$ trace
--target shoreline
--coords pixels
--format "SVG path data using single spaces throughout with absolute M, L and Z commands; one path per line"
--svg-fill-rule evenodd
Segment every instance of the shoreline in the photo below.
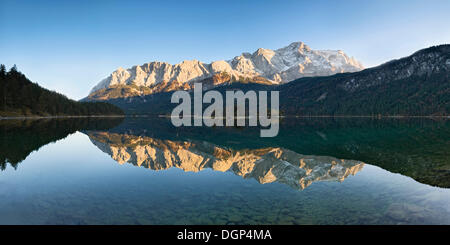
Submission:
M 0 120 L 36 119 L 50 119 L 73 118 L 119 118 L 147 117 L 171 118 L 171 116 L 167 115 L 159 115 L 144 114 L 140 115 L 100 115 L 78 116 L 25 116 L 3 117 L 0 116 Z M 400 119 L 405 118 L 439 118 L 450 119 L 450 116 L 393 116 L 381 115 L 377 116 L 359 115 L 319 115 L 315 116 L 297 115 L 291 115 L 287 116 L 285 115 L 283 116 L 277 116 L 280 118 L 372 118 L 376 119 L 387 118 L 396 118 Z M 249 117 L 244 117 L 247 118 Z
M 4 120 L 25 119 L 51 119 L 70 118 L 109 118 L 126 117 L 126 115 L 90 115 L 88 116 L 23 116 L 5 117 L 1 117 L 0 115 L 0 120 Z
M 450 119 L 450 116 L 375 116 L 355 115 L 323 115 L 311 116 L 291 115 L 284 115 L 282 116 L 277 116 L 280 118 L 378 118 L 428 118 L 446 118 Z M 157 115 L 157 117 L 166 118 L 170 118 L 173 116 L 165 115 Z M 156 116 L 154 115 L 141 115 L 144 116 Z M 224 119 L 227 117 L 221 117 L 220 118 Z M 247 115 L 245 118 L 249 118 Z M 189 116 L 192 117 L 194 116 Z

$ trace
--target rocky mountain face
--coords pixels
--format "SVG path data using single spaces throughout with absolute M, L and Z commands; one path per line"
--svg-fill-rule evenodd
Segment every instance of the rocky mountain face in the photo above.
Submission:
M 262 184 L 274 182 L 279 182 L 300 190 L 305 188 L 317 181 L 342 181 L 350 175 L 354 175 L 363 168 L 364 164 L 359 161 L 338 159 L 333 157 L 323 156 L 302 155 L 284 148 L 266 148 L 251 150 L 234 150 L 222 147 L 203 141 L 195 142 L 162 140 L 144 136 L 138 136 L 97 131 L 87 131 L 90 141 L 104 152 L 108 154 L 116 161 L 121 164 L 126 162 L 154 170 L 165 170 L 173 167 L 188 171 L 197 172 L 207 168 L 222 172 L 229 171 L 244 178 L 253 178 Z
M 280 91 L 281 107 L 285 114 L 330 115 L 422 115 L 447 115 L 450 111 L 450 45 L 440 45 L 421 50 L 407 57 L 391 61 L 379 66 L 354 73 L 338 74 L 331 76 L 299 79 L 275 88 Z
M 214 61 L 208 64 L 195 60 L 185 61 L 174 65 L 164 62 L 155 61 L 127 69 L 119 68 L 93 88 L 87 99 L 104 100 L 114 98 L 119 98 L 178 90 L 186 90 L 192 88 L 193 82 L 202 82 L 207 88 L 235 81 L 269 84 L 276 84 L 285 83 L 302 77 L 325 76 L 338 73 L 359 71 L 364 67 L 356 60 L 347 56 L 343 51 L 327 50 L 313 50 L 301 42 L 295 42 L 283 48 L 273 50 L 260 48 L 253 53 L 244 53 L 229 60 Z

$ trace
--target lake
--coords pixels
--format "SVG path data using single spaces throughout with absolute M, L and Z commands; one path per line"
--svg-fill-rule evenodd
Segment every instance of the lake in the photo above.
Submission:
M 149 117 L 128 117 L 124 118 L 90 118 L 15 120 L 0 120 L 0 224 L 253 224 L 450 224 L 450 121 L 443 119 L 418 118 L 414 119 L 332 118 L 281 118 L 279 136 L 272 138 L 261 138 L 259 128 L 233 127 L 173 127 L 168 119 Z

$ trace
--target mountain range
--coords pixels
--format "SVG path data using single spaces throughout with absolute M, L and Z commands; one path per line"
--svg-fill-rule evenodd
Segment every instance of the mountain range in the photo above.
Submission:
M 301 43 L 294 43 L 285 48 L 273 51 L 279 55 L 284 53 L 286 58 L 288 52 L 279 50 L 291 50 L 290 54 L 300 55 L 302 50 L 307 50 L 303 53 L 313 53 L 318 55 L 312 65 L 322 59 L 322 65 L 309 67 L 315 69 L 304 73 L 277 73 L 278 75 L 270 76 L 266 73 L 259 73 L 258 77 L 230 79 L 230 73 L 222 72 L 212 78 L 199 81 L 205 84 L 206 89 L 215 89 L 223 93 L 227 90 L 233 89 L 250 90 L 275 90 L 280 91 L 280 115 L 311 116 L 377 116 L 381 115 L 398 116 L 445 116 L 449 114 L 450 108 L 450 45 L 435 46 L 418 51 L 409 56 L 397 60 L 393 60 L 379 66 L 362 70 L 361 64 L 338 51 L 312 51 Z M 89 101 L 107 101 L 120 107 L 128 114 L 169 114 L 175 105 L 170 103 L 170 98 L 172 89 L 157 91 L 145 86 L 147 93 L 135 93 L 130 90 L 143 91 L 131 78 L 122 83 L 128 85 L 113 85 L 107 88 L 96 90 L 84 100 Z M 192 79 L 182 88 L 173 87 L 173 90 L 182 89 L 190 90 Z M 247 57 L 266 57 L 257 55 L 264 52 L 258 51 Z M 342 54 L 342 56 L 331 55 L 325 60 L 324 53 Z M 302 77 L 288 82 L 289 77 L 293 78 L 297 75 Z M 107 86 L 105 82 L 111 80 L 112 76 L 99 84 Z M 217 76 L 228 77 L 219 81 Z M 347 61 L 339 64 L 336 60 Z M 257 63 L 255 58 L 251 64 Z M 304 60 L 311 59 L 304 56 Z M 292 71 L 288 69 L 283 72 Z
M 87 98 L 101 100 L 124 97 L 139 96 L 160 92 L 167 92 L 177 90 L 188 90 L 192 88 L 194 82 L 201 82 L 206 87 L 212 88 L 219 85 L 226 84 L 236 81 L 271 85 L 285 83 L 303 77 L 324 76 L 338 73 L 359 71 L 364 68 L 356 59 L 348 57 L 342 50 L 313 50 L 302 42 L 294 42 L 287 46 L 276 50 L 265 49 L 261 48 L 252 53 L 244 53 L 229 60 L 219 60 L 208 64 L 195 60 L 187 60 L 175 65 L 157 61 L 131 67 L 127 69 L 119 68 L 113 72 L 94 87 Z
M 192 91 L 193 83 L 201 82 L 205 90 L 215 89 L 222 93 L 230 89 L 280 91 L 280 114 L 284 116 L 448 116 L 450 109 L 450 45 L 440 45 L 420 50 L 407 57 L 390 61 L 379 66 L 365 69 L 359 62 L 340 51 L 320 50 L 313 50 L 300 41 L 276 50 L 259 49 L 253 53 L 244 53 L 227 61 L 216 61 L 208 64 L 197 61 L 187 61 L 174 65 L 162 62 L 152 62 L 127 69 L 120 68 L 98 84 L 87 97 L 78 102 L 69 99 L 63 95 L 43 88 L 29 80 L 15 68 L 7 72 L 3 65 L 0 70 L 0 116 L 22 116 L 119 115 L 123 113 L 130 114 L 168 115 L 176 105 L 169 102 L 173 91 L 182 90 Z M 106 103 L 83 103 L 85 102 L 108 102 Z

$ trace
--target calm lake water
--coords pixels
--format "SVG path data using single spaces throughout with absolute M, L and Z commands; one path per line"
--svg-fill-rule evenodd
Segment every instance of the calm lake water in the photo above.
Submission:
M 259 128 L 210 128 L 202 127 L 174 128 L 166 118 L 142 118 L 23 120 L 0 120 L 0 224 L 450 224 L 450 122 L 446 120 L 416 119 L 312 118 L 282 118 L 279 136 L 273 138 L 259 138 Z

